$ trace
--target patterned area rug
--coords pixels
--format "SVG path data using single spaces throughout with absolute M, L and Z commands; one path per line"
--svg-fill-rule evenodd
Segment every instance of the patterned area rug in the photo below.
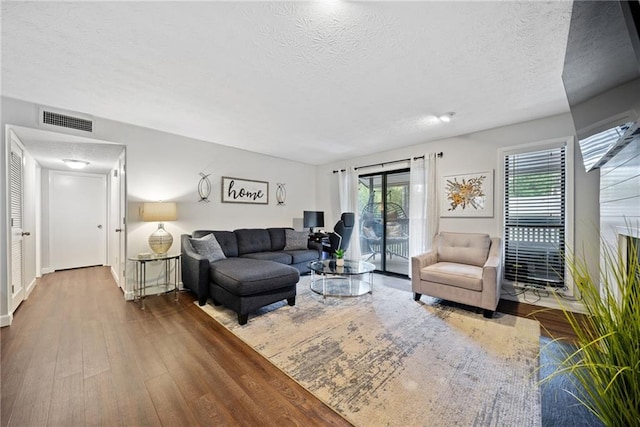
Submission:
M 248 325 L 238 326 L 236 314 L 227 309 L 209 304 L 201 308 L 292 378 L 356 426 L 423 426 L 448 425 L 473 426 L 541 426 L 541 414 L 537 372 L 540 330 L 537 321 L 497 313 L 493 320 L 459 307 L 447 306 L 425 296 L 418 302 L 413 301 L 411 293 L 383 285 L 382 278 L 376 276 L 373 294 L 352 298 L 324 298 L 309 290 L 310 277 L 303 277 L 299 283 L 296 306 L 290 307 L 284 301 L 272 305 L 249 317 Z

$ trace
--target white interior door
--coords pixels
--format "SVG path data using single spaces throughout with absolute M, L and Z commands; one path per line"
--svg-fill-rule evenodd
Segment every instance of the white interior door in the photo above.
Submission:
M 126 245 L 127 241 L 126 218 L 127 207 L 126 202 L 126 198 L 127 192 L 125 166 L 126 153 L 124 150 L 120 157 L 119 163 L 120 173 L 120 188 L 119 192 L 120 200 L 119 206 L 120 210 L 120 214 L 119 218 L 120 222 L 119 243 L 119 264 L 120 278 L 119 285 L 126 293 Z
M 107 198 L 106 183 L 106 176 L 102 175 L 52 171 L 50 175 L 50 221 L 51 248 L 50 252 L 53 268 L 57 270 L 98 265 L 104 265 L 106 260 L 106 202 Z
M 125 205 L 126 197 L 124 167 L 124 150 L 112 172 L 110 193 L 110 227 L 109 231 L 110 239 L 110 263 L 113 277 L 120 288 L 126 290 L 126 282 L 125 261 L 126 257 L 124 251 L 126 241 L 125 218 Z
M 23 161 L 23 149 L 15 139 L 11 131 L 10 177 L 10 215 L 11 237 L 11 292 L 10 311 L 13 312 L 24 299 L 25 295 L 24 276 L 24 259 L 23 232 L 23 210 L 24 208 L 23 197 L 24 190 L 23 185 L 24 180 Z

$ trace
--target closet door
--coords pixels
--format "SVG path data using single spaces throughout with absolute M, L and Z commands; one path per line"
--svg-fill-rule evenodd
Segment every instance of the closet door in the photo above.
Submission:
M 23 231 L 23 212 L 24 206 L 23 195 L 24 191 L 23 184 L 24 180 L 23 163 L 23 147 L 14 139 L 13 132 L 11 138 L 10 169 L 10 215 L 11 237 L 11 292 L 10 311 L 13 312 L 24 299 L 25 295 L 24 272 L 24 236 L 30 233 Z

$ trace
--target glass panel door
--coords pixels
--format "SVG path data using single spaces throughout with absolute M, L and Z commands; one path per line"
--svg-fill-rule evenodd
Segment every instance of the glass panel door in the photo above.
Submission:
M 359 176 L 360 230 L 361 248 L 363 259 L 375 264 L 377 271 L 408 276 L 409 261 L 408 256 L 409 234 L 408 214 L 409 204 L 409 170 L 402 170 Z

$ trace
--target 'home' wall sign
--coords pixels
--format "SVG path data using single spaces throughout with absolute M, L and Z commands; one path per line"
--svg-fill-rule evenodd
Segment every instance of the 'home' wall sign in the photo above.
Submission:
M 222 176 L 222 203 L 229 203 L 262 204 L 268 204 L 269 195 L 268 186 L 269 186 L 268 182 L 235 178 Z

